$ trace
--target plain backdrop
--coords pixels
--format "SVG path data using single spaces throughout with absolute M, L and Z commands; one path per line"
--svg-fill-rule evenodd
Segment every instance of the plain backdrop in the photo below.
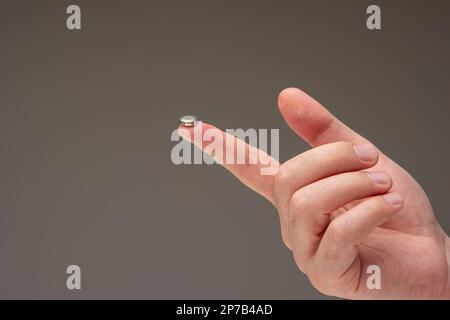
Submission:
M 449 233 L 450 223 L 449 209 L 450 153 L 449 147 L 450 67 L 450 1 L 376 1 L 382 10 L 382 31 L 369 31 L 366 27 L 366 9 L 373 1 L 358 0 L 334 1 L 249 1 L 124 1 L 2 1 L 0 2 L 0 276 L 0 298 L 44 298 L 237 299 L 307 299 L 324 298 L 297 269 L 291 255 L 281 242 L 277 212 L 264 200 L 218 166 L 173 165 L 169 155 L 174 144 L 169 138 L 181 115 L 193 114 L 222 128 L 280 128 L 281 162 L 309 149 L 282 121 L 276 105 L 277 94 L 285 87 L 296 86 L 307 91 L 351 127 L 366 136 L 413 175 L 428 193 L 442 227 Z M 66 6 L 76 2 L 82 9 L 82 31 L 66 30 Z M 82 271 L 82 291 L 66 290 L 66 266 L 79 265 Z

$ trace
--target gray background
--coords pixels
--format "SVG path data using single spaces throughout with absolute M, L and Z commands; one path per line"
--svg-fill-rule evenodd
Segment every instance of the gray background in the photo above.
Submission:
M 263 199 L 239 183 L 219 166 L 175 166 L 170 162 L 171 134 L 181 114 L 194 114 L 223 128 L 280 128 L 281 160 L 285 161 L 308 147 L 290 131 L 279 115 L 276 105 L 277 93 L 286 86 L 302 87 L 349 125 L 366 136 L 417 178 L 432 200 L 435 212 L 448 234 L 450 223 L 448 196 L 450 176 L 449 122 L 450 44 L 450 1 L 375 1 L 382 7 L 383 31 L 374 32 L 365 29 L 366 9 L 373 1 L 89 1 L 73 1 L 82 7 L 82 32 L 69 32 L 65 25 L 67 1 L 8 1 L 0 3 L 0 274 L 0 298 L 259 298 L 277 299 L 323 298 L 297 269 L 289 251 L 282 245 L 276 211 Z M 65 268 L 71 264 L 82 266 L 82 292 L 67 291 Z

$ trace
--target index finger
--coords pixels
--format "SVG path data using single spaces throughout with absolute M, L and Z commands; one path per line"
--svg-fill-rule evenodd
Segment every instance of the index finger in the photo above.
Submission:
M 240 180 L 246 186 L 263 196 L 274 205 L 274 175 L 277 171 L 280 164 L 277 160 L 273 158 L 265 152 L 228 133 L 221 130 L 210 124 L 198 122 L 192 127 L 179 126 L 178 130 L 178 134 L 184 139 L 192 143 L 197 147 L 210 156 Z

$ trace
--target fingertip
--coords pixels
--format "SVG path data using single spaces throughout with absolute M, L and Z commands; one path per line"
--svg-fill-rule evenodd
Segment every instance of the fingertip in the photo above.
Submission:
M 354 144 L 353 147 L 355 152 L 359 159 L 365 163 L 373 164 L 374 165 L 378 162 L 379 156 L 379 151 L 372 145 L 368 143 L 363 143 L 361 144 Z
M 290 105 L 293 97 L 298 97 L 299 93 L 301 95 L 305 95 L 305 93 L 299 89 L 294 87 L 291 87 L 284 89 L 279 93 L 278 98 L 278 104 L 279 108 L 284 108 Z
M 182 124 L 180 124 L 178 128 L 178 132 L 180 136 L 189 140 L 193 140 L 193 136 L 195 131 L 197 131 L 201 134 L 205 131 L 213 129 L 214 130 L 219 130 L 218 128 L 210 124 L 201 121 L 197 121 L 193 126 L 186 126 Z
M 400 193 L 396 192 L 389 192 L 383 196 L 386 201 L 390 204 L 396 207 L 401 207 L 403 204 L 403 197 Z
M 178 135 L 182 138 L 189 141 L 190 142 L 192 142 L 193 128 L 189 128 L 182 125 L 181 124 L 178 128 Z
M 295 132 L 303 139 L 311 145 L 315 146 L 322 143 L 317 143 L 319 137 L 325 133 L 330 126 L 334 118 L 324 107 L 305 92 L 297 88 L 286 88 L 279 95 L 278 103 L 280 112 L 282 116 L 290 128 Z M 327 138 L 322 142 L 326 143 L 333 142 L 338 139 L 331 139 Z
M 194 144 L 202 150 L 208 145 L 211 139 L 207 137 L 212 137 L 222 135 L 226 134 L 225 133 L 213 125 L 199 121 L 198 121 L 192 126 L 188 126 L 180 125 L 178 128 L 178 135 L 183 139 L 189 142 Z
M 301 89 L 291 87 L 283 90 L 279 93 L 278 100 L 278 106 L 282 116 L 290 128 L 295 132 L 303 139 L 312 146 L 316 146 L 338 141 L 364 141 L 365 139 L 341 122 L 317 101 Z
M 366 172 L 367 176 L 378 186 L 382 186 L 384 188 L 382 189 L 390 188 L 392 184 L 392 180 L 391 176 L 384 172 L 380 171 L 368 171 L 370 172 Z
M 290 96 L 299 89 L 293 87 L 290 87 L 286 88 L 281 91 L 280 92 L 278 96 L 278 100 L 281 104 L 285 102 L 289 97 Z

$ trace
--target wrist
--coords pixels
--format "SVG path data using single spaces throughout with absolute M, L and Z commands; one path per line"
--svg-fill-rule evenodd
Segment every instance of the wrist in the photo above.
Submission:
M 446 279 L 445 283 L 444 290 L 439 299 L 450 299 L 450 237 L 443 231 L 442 231 L 444 235 L 444 247 L 447 265 L 447 270 Z
M 445 244 L 446 249 L 447 267 L 447 279 L 446 294 L 444 294 L 444 299 L 450 299 L 450 240 L 449 236 L 446 235 L 446 246 Z

